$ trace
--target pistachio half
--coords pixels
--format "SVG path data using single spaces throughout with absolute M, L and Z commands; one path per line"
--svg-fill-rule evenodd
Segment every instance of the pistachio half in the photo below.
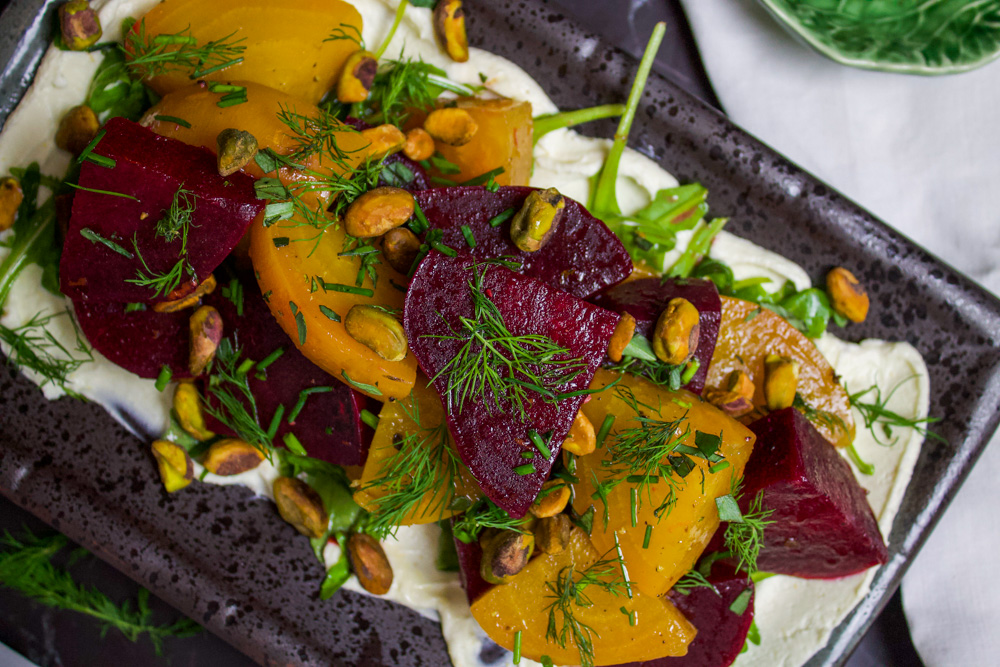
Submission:
M 568 545 L 570 539 L 571 525 L 571 519 L 565 514 L 558 514 L 554 516 L 543 518 L 537 522 L 533 530 L 536 547 L 544 553 L 552 555 L 562 553 Z
M 461 0 L 439 0 L 434 10 L 433 17 L 434 30 L 439 43 L 452 60 L 459 62 L 466 62 L 469 57 L 468 41 L 466 32 L 464 12 Z
M 303 481 L 293 477 L 279 477 L 274 483 L 272 488 L 275 502 L 282 518 L 294 527 L 301 533 L 311 538 L 318 538 L 324 534 L 327 522 L 327 515 L 321 498 L 310 486 Z
M 421 242 L 415 234 L 405 227 L 397 227 L 386 232 L 383 236 L 382 241 L 383 255 L 390 266 L 400 273 L 407 275 L 418 255 Z
M 530 508 L 531 514 L 538 518 L 551 517 L 561 513 L 566 507 L 570 499 L 571 493 L 570 487 L 561 480 L 551 480 L 543 484 L 539 495 Z
M 565 199 L 554 187 L 543 190 L 536 190 L 531 192 L 520 209 L 511 221 L 510 233 L 512 242 L 523 252 L 534 252 L 545 246 L 558 227 L 565 210 Z
M 617 363 L 621 361 L 623 353 L 625 349 L 631 341 L 634 335 L 637 323 L 634 317 L 627 312 L 622 314 L 610 340 L 607 353 L 608 357 L 612 362 Z
M 215 434 L 206 427 L 200 394 L 194 384 L 190 382 L 179 382 L 173 396 L 173 408 L 182 429 L 193 437 L 200 441 L 208 440 Z
M 470 113 L 464 109 L 453 107 L 446 107 L 433 110 L 425 119 L 423 127 L 435 140 L 450 146 L 462 146 L 470 142 L 478 132 L 478 125 Z
M 349 104 L 364 102 L 368 97 L 378 69 L 378 61 L 371 52 L 364 50 L 358 50 L 348 57 L 338 80 L 337 89 L 337 98 L 340 103 Z
M 17 212 L 23 200 L 23 192 L 19 182 L 15 177 L 7 176 L 0 179 L 0 231 L 4 231 L 12 227 L 16 219 Z
M 390 230 L 401 226 L 414 214 L 415 202 L 412 194 L 400 188 L 384 186 L 366 192 L 350 204 L 344 216 L 344 222 L 347 233 L 357 238 L 371 238 L 381 236 Z
M 189 360 L 189 371 L 194 376 L 200 375 L 212 360 L 223 335 L 223 321 L 218 311 L 213 306 L 200 306 L 189 319 L 190 335 Z
M 685 299 L 678 297 L 670 300 L 656 323 L 651 342 L 653 351 L 660 360 L 669 364 L 678 365 L 686 362 L 693 356 L 698 346 L 700 331 L 700 314 L 696 307 Z
M 65 45 L 69 50 L 80 51 L 88 48 L 96 43 L 102 35 L 102 28 L 97 12 L 92 8 L 87 0 L 71 0 L 61 5 L 58 11 L 61 35 Z
M 481 559 L 480 574 L 485 581 L 495 584 L 505 584 L 524 568 L 533 553 L 535 540 L 534 535 L 530 533 L 522 533 L 511 530 L 505 530 L 486 536 L 482 543 L 483 554 Z
M 362 533 L 356 533 L 349 538 L 347 544 L 347 554 L 352 569 L 362 587 L 367 591 L 375 595 L 384 595 L 389 591 L 394 577 L 392 568 L 379 542 L 369 535 Z
M 95 113 L 89 106 L 80 105 L 70 109 L 63 117 L 60 122 L 55 139 L 57 147 L 79 156 L 96 136 L 100 127 L 100 122 Z
M 242 440 L 234 438 L 227 438 L 213 443 L 208 450 L 201 464 L 211 473 L 222 476 L 232 476 L 257 468 L 263 460 L 264 456 L 259 449 Z
M 866 319 L 870 304 L 869 298 L 864 288 L 853 274 L 843 267 L 837 267 L 829 272 L 826 278 L 827 291 L 830 297 L 831 304 L 835 311 L 852 322 L 859 323 Z
M 363 344 L 387 361 L 400 361 L 406 356 L 408 349 L 407 339 L 402 324 L 393 315 L 378 307 L 356 303 L 348 312 L 344 320 L 344 326 L 351 337 Z
M 217 136 L 217 167 L 219 175 L 225 177 L 237 172 L 253 160 L 258 150 L 258 143 L 254 135 L 246 131 L 232 128 L 228 128 L 221 131 Z
M 188 486 L 194 478 L 193 462 L 185 449 L 176 443 L 166 440 L 156 440 L 152 443 L 151 450 L 153 455 L 157 462 L 161 479 L 165 489 L 168 493 L 172 493 Z
M 416 161 L 426 160 L 433 156 L 435 149 L 434 139 L 425 129 L 417 127 L 412 129 L 406 133 L 406 140 L 402 150 L 405 156 L 410 159 Z
M 780 410 L 792 406 L 796 394 L 800 365 L 798 361 L 788 357 L 771 354 L 765 358 L 764 368 L 765 372 L 764 393 L 767 408 L 772 411 Z
M 562 449 L 572 454 L 579 456 L 584 456 L 593 452 L 596 448 L 596 433 L 593 425 L 581 409 L 576 415 L 566 438 L 562 444 Z

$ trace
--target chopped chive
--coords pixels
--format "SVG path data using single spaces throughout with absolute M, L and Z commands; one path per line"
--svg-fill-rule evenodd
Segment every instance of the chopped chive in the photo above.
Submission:
M 713 465 L 709 468 L 709 472 L 713 474 L 726 469 L 730 467 L 730 463 L 727 461 L 722 461 Z
M 85 160 L 106 168 L 112 169 L 116 166 L 116 162 L 114 159 L 91 152 L 86 156 Z
M 134 255 L 120 245 L 100 235 L 88 228 L 81 228 L 80 235 L 94 243 L 100 243 L 117 253 L 129 259 L 133 259 Z
M 516 213 L 516 209 L 512 207 L 507 209 L 489 220 L 489 225 L 494 228 L 497 227 L 511 218 Z
M 284 435 L 282 440 L 288 449 L 294 453 L 304 456 L 308 455 L 307 450 L 293 433 L 289 432 Z
M 630 475 L 626 477 L 626 481 L 631 484 L 650 483 L 656 483 L 660 480 L 658 475 Z
M 742 615 L 747 610 L 750 599 L 753 593 L 753 589 L 748 587 L 743 590 L 734 600 L 730 605 L 729 610 L 736 615 Z
M 476 246 L 476 242 L 473 234 L 470 227 L 468 225 L 462 224 L 460 228 L 463 235 L 470 249 L 474 249 Z
M 631 524 L 634 528 L 637 524 L 637 489 L 634 487 L 630 487 L 630 502 Z
M 245 376 L 253 367 L 255 362 L 251 359 L 246 359 L 236 368 L 236 376 Z
M 374 414 L 366 409 L 362 409 L 360 412 L 360 417 L 361 421 L 374 430 L 377 429 L 379 422 L 379 417 Z
M 466 181 L 459 183 L 460 186 L 467 186 L 484 185 L 494 178 L 504 173 L 505 169 L 501 166 L 481 174 Z
M 267 431 L 268 441 L 272 440 L 276 435 L 279 426 L 285 412 L 285 408 L 283 404 L 279 404 L 272 418 Z
M 299 310 L 297 306 L 294 302 L 290 301 L 289 304 L 296 323 L 298 338 L 300 346 L 305 344 L 307 336 L 307 329 L 303 314 Z
M 221 99 L 217 102 L 217 106 L 221 108 L 225 108 L 236 105 L 244 103 L 248 101 L 247 97 L 244 95 L 240 97 L 225 99 Z
M 172 379 L 172 371 L 170 367 L 166 365 L 163 365 L 158 375 L 154 385 L 158 392 L 163 392 Z
M 191 79 L 197 79 L 237 64 L 243 62 L 243 56 L 235 59 L 219 64 L 209 68 L 193 72 L 190 76 Z
M 521 452 L 520 456 L 525 459 L 533 459 L 535 455 L 533 452 Z
M 290 241 L 289 237 L 275 237 L 272 239 L 275 248 L 280 248 L 288 246 Z
M 134 302 L 130 303 L 126 303 L 125 310 L 126 313 L 146 311 L 148 307 L 143 303 Z
M 617 533 L 615 535 L 615 546 L 617 558 L 625 588 L 627 594 L 630 600 L 633 598 L 633 594 L 631 584 L 632 583 L 629 578 L 624 556 Z
M 535 468 L 533 463 L 527 463 L 516 467 L 512 470 L 517 474 L 523 476 L 532 474 L 536 472 Z
M 261 371 L 265 369 L 284 354 L 284 348 L 279 348 L 275 350 L 262 360 L 256 364 L 256 370 Z
M 340 316 L 334 311 L 328 307 L 324 305 L 320 305 L 319 308 L 320 312 L 329 319 L 335 322 L 341 322 Z
M 689 409 L 693 406 L 690 402 L 684 401 L 673 397 L 672 402 L 685 409 Z
M 87 159 L 93 150 L 106 134 L 106 130 L 101 129 L 84 149 L 77 158 L 77 163 L 82 164 L 83 161 Z
M 513 650 L 513 664 L 517 666 L 520 662 L 521 656 L 522 631 L 518 630 L 515 634 Z
M 322 289 L 326 292 L 336 292 L 347 293 L 370 297 L 374 296 L 374 291 L 371 289 L 337 283 L 328 283 L 319 278 Z
M 122 193 L 112 191 L 90 188 L 82 186 L 66 181 L 65 184 L 75 189 L 89 192 L 97 194 L 101 194 L 140 201 L 137 197 Z
M 407 274 L 408 279 L 412 277 L 417 268 L 428 253 L 430 248 L 427 244 L 420 244 L 417 254 Z
M 389 280 L 390 287 L 391 286 L 398 291 L 405 293 L 407 291 L 407 287 L 400 285 L 391 278 Z
M 191 124 L 187 121 L 183 119 L 174 116 L 164 115 L 155 115 L 154 120 L 162 122 L 173 123 L 189 129 L 191 128 Z
M 599 448 L 602 446 L 604 441 L 611 430 L 615 421 L 615 416 L 612 414 L 607 414 L 600 427 L 596 437 L 596 447 Z
M 540 435 L 535 430 L 529 430 L 529 437 L 537 450 L 547 459 L 551 458 L 551 451 Z
M 633 616 L 631 612 L 627 610 L 625 606 L 620 607 L 620 612 L 626 616 L 629 620 L 630 625 L 635 625 L 635 622 L 633 620 Z
M 642 549 L 648 549 L 650 543 L 653 527 L 650 523 L 646 527 L 643 542 Z
M 300 393 L 297 401 L 287 420 L 289 424 L 293 424 L 296 419 L 304 407 L 308 397 L 311 395 L 321 393 L 326 393 L 334 390 L 334 387 L 324 386 L 320 386 L 302 390 Z
M 204 480 L 210 472 L 206 467 L 199 476 L 199 481 L 204 481 Z
M 224 93 L 245 92 L 247 89 L 243 86 L 213 82 L 209 86 L 211 92 L 216 93 Z
M 413 220 L 410 224 L 411 229 L 416 234 L 421 234 L 430 229 L 430 225 L 425 215 L 422 211 L 418 204 L 414 203 L 414 214 L 420 231 L 413 229 Z
M 342 370 L 342 376 L 348 384 L 356 389 L 369 393 L 375 396 L 379 396 L 383 395 L 381 391 L 377 386 L 369 384 L 358 382 L 350 378 L 346 371 L 347 370 Z
M 875 467 L 862 459 L 856 449 L 854 443 L 851 443 L 847 448 L 847 453 L 849 458 L 855 465 L 861 474 L 869 476 L 873 475 L 875 471 Z
M 157 45 L 197 45 L 197 39 L 191 35 L 169 34 L 167 35 L 158 35 L 152 39 L 152 44 Z
M 430 244 L 432 248 L 437 250 L 443 254 L 449 257 L 456 257 L 458 253 L 454 249 L 438 241 L 434 241 Z
M 697 358 L 693 358 L 687 363 L 681 376 L 681 383 L 685 384 L 689 383 L 700 368 L 700 362 Z

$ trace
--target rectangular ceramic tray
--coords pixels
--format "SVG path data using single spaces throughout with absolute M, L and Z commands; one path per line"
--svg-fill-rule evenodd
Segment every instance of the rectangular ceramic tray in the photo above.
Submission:
M 32 384 L 3 365 L 0 375 L 0 492 L 141 583 L 262 664 L 399 666 L 448 664 L 438 625 L 400 606 L 344 591 L 327 603 L 317 600 L 322 573 L 304 540 L 280 520 L 270 503 L 254 499 L 247 490 L 197 484 L 169 497 L 160 486 L 146 442 L 134 438 L 98 406 L 68 399 L 48 403 Z M 899 583 L 902 574 L 982 450 L 1000 418 L 1000 301 L 732 124 L 728 119 L 656 74 L 650 80 L 632 135 L 632 146 L 653 157 L 683 182 L 699 181 L 709 188 L 712 211 L 733 217 L 728 229 L 802 264 L 816 281 L 835 264 L 849 266 L 869 289 L 873 305 L 867 322 L 838 333 L 855 340 L 871 337 L 911 341 L 925 357 L 931 374 L 931 414 L 943 420 L 934 427 L 948 442 L 926 442 L 890 537 L 890 561 L 878 571 L 870 594 L 838 628 L 827 646 L 809 662 L 810 667 L 841 664 Z M 536 78 L 563 109 L 624 100 L 636 61 L 602 42 L 537 0 L 506 1 L 468 0 L 470 42 L 515 61 Z M 15 0 L 2 16 L 0 50 L 9 60 L 0 80 L 0 117 L 5 118 L 23 93 L 46 47 L 56 1 Z M 587 128 L 598 136 L 611 136 L 615 127 L 609 121 Z

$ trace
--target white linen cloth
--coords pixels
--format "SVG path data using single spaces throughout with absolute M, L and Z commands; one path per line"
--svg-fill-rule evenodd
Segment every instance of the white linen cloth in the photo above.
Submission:
M 857 70 L 830 61 L 794 39 L 753 0 L 683 0 L 706 70 L 725 111 L 736 123 L 995 293 L 1000 293 L 1000 69 L 1000 61 L 966 74 L 929 78 Z M 991 572 L 1000 544 L 1000 440 L 996 436 L 903 580 L 903 603 L 915 645 L 927 667 L 992 665 L 1000 653 L 1000 580 Z

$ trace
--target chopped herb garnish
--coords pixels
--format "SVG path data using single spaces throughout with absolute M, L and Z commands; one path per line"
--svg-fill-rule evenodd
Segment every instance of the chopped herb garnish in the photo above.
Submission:
M 190 129 L 192 125 L 187 121 L 178 117 L 166 115 L 155 115 L 154 118 L 155 121 L 173 123 L 185 128 Z
M 203 46 L 198 46 L 197 40 L 186 30 L 173 34 L 158 35 L 151 38 L 146 34 L 145 20 L 141 18 L 137 28 L 128 29 L 124 37 L 124 47 L 129 68 L 140 78 L 150 78 L 173 72 L 179 72 L 194 80 L 244 61 L 242 55 L 246 48 L 242 45 L 243 39 L 232 40 L 235 32 L 219 39 L 206 42 Z
M 534 430 L 529 430 L 529 437 L 535 447 L 544 458 L 549 459 L 551 456 L 551 451 L 541 435 Z
M 520 663 L 521 655 L 522 631 L 518 630 L 515 634 L 514 644 L 513 649 L 513 659 L 512 661 L 514 665 L 518 665 Z
M 172 378 L 172 370 L 168 365 L 163 365 L 159 373 L 155 382 L 155 388 L 160 392 L 164 391 L 164 390 L 170 382 Z
M 533 463 L 527 463 L 516 467 L 512 470 L 518 475 L 523 476 L 534 474 L 536 471 L 535 467 Z
M 375 385 L 358 382 L 350 378 L 346 371 L 347 370 L 342 370 L 341 374 L 344 379 L 349 385 L 358 390 L 376 396 L 383 396 L 382 391 Z
M 298 307 L 295 303 L 290 301 L 289 304 L 290 308 L 296 323 L 299 345 L 305 345 L 307 334 L 307 329 L 303 314 L 299 311 Z
M 605 417 L 596 435 L 596 449 L 602 447 L 605 440 L 613 427 L 616 417 L 612 414 L 605 415 Z
M 486 529 L 509 530 L 525 533 L 528 519 L 515 519 L 487 498 L 481 498 L 458 517 L 453 526 L 453 530 L 455 537 L 468 544 L 478 541 L 481 532 Z
M 275 248 L 282 248 L 288 246 L 290 241 L 290 237 L 273 237 L 272 241 Z
M 303 456 L 308 456 L 307 452 L 305 448 L 296 436 L 292 432 L 288 432 L 283 436 L 282 440 L 288 450 L 296 454 Z
M 468 267 L 472 274 L 468 284 L 473 305 L 473 317 L 460 317 L 461 330 L 449 334 L 427 336 L 441 340 L 461 342 L 461 347 L 454 357 L 438 371 L 432 381 L 447 377 L 447 404 L 461 412 L 467 400 L 482 401 L 489 410 L 506 410 L 508 405 L 523 420 L 526 415 L 525 405 L 530 399 L 529 392 L 540 395 L 546 401 L 558 400 L 551 389 L 571 381 L 585 368 L 584 360 L 571 357 L 568 349 L 558 345 L 549 337 L 541 334 L 515 335 L 510 332 L 496 305 L 486 294 L 484 282 L 487 269 L 484 263 L 474 263 Z
M 743 590 L 734 600 L 729 607 L 729 610 L 736 615 L 741 615 L 747 610 L 751 598 L 753 594 L 753 589 L 748 587 Z
M 466 242 L 470 249 L 474 249 L 476 246 L 476 242 L 473 234 L 471 228 L 467 225 L 463 224 L 460 228 L 464 238 Z
M 137 197 L 123 193 L 112 191 L 91 188 L 72 183 L 68 181 L 64 184 L 75 189 L 88 192 L 129 199 L 136 201 L 139 201 Z
M 80 231 L 81 236 L 93 243 L 99 243 L 104 245 L 115 252 L 129 259 L 134 259 L 134 255 L 123 247 L 117 243 L 100 235 L 89 228 L 84 227 Z
M 863 460 L 857 450 L 853 441 L 846 449 L 846 453 L 853 464 L 857 467 L 859 472 L 864 475 L 869 476 L 873 475 L 875 471 L 874 465 L 868 463 Z
M 230 301 L 236 307 L 238 316 L 242 316 L 244 308 L 244 294 L 242 285 L 237 278 L 233 278 L 228 285 L 222 287 L 222 295 Z
M 270 459 L 273 448 L 273 436 L 261 426 L 256 400 L 250 389 L 246 374 L 237 372 L 240 363 L 241 351 L 233 346 L 229 339 L 223 339 L 217 350 L 206 390 L 214 400 L 205 405 L 206 412 L 237 434 L 241 439 L 258 448 Z
M 742 494 L 741 490 L 742 480 L 738 481 L 734 480 L 734 487 L 732 493 L 725 497 L 732 501 L 732 505 L 727 508 L 727 519 L 721 519 L 722 510 L 720 506 L 720 520 L 729 521 L 725 533 L 725 547 L 738 561 L 737 569 L 744 569 L 751 575 L 757 572 L 757 560 L 763 544 L 764 529 L 771 523 L 768 519 L 774 510 L 762 510 L 763 491 L 758 493 L 744 514 L 740 512 L 738 502 Z M 731 511 L 735 505 L 735 514 Z
M 653 526 L 651 524 L 647 524 L 645 531 L 644 536 L 642 547 L 644 549 L 648 549 L 650 542 L 653 530 Z
M 337 283 L 328 283 L 317 275 L 316 278 L 324 292 L 338 292 L 347 293 L 370 297 L 374 296 L 374 291 L 371 289 Z
M 285 409 L 284 404 L 279 404 L 274 413 L 268 427 L 267 432 L 268 439 L 273 441 L 277 434 L 277 432 L 284 415 Z
M 943 437 L 927 429 L 926 425 L 938 422 L 939 418 L 928 417 L 922 418 L 909 418 L 887 408 L 888 403 L 900 386 L 909 381 L 918 379 L 915 375 L 901 381 L 894 386 L 884 398 L 880 389 L 874 385 L 866 389 L 849 395 L 850 404 L 861 413 L 866 427 L 870 430 L 878 443 L 885 446 L 893 446 L 897 440 L 893 432 L 893 428 L 911 428 L 926 438 L 932 438 L 942 442 L 946 442 Z M 870 393 L 874 393 L 874 402 L 864 402 L 859 400 Z M 879 430 L 883 436 L 887 440 L 882 440 Z
M 692 569 L 683 576 L 674 585 L 672 589 L 677 592 L 686 595 L 696 588 L 706 587 L 714 590 L 714 586 L 707 580 L 706 575 L 701 572 L 697 569 Z
M 125 310 L 126 313 L 147 311 L 147 305 L 144 303 L 134 302 L 126 303 Z
M 360 418 L 362 422 L 374 430 L 377 429 L 379 422 L 379 417 L 366 409 L 362 409 L 359 413 Z
M 340 316 L 334 311 L 328 307 L 324 305 L 319 305 L 319 309 L 321 313 L 329 319 L 335 322 L 341 322 Z
M 263 371 L 284 354 L 284 348 L 277 348 L 262 360 L 255 365 L 256 371 Z
M 485 185 L 494 180 L 495 177 L 504 173 L 505 169 L 502 167 L 498 167 L 470 179 L 459 184 L 461 186 L 468 186 Z
M 301 391 L 297 401 L 288 417 L 288 423 L 293 424 L 303 409 L 309 396 L 316 394 L 325 393 L 334 391 L 334 387 L 324 386 L 312 387 Z
M 86 363 L 93 361 L 93 356 L 67 310 L 53 314 L 37 313 L 24 324 L 13 329 L 0 324 L 0 339 L 9 346 L 7 357 L 10 364 L 17 368 L 29 370 L 44 378 L 40 386 L 52 383 L 72 396 L 77 395 L 67 388 L 68 376 Z M 76 334 L 76 347 L 70 351 L 47 327 L 53 319 L 60 316 L 70 317 Z
M 127 279 L 126 282 L 153 289 L 155 297 L 168 294 L 178 288 L 186 276 L 193 278 L 197 275 L 188 259 L 187 246 L 188 234 L 192 225 L 192 218 L 195 208 L 195 197 L 191 191 L 185 190 L 181 185 L 174 194 L 170 207 L 156 224 L 156 237 L 161 238 L 166 242 L 170 243 L 180 239 L 181 246 L 178 252 L 178 261 L 166 272 L 159 272 L 152 270 L 139 250 L 137 236 L 133 236 L 133 248 L 142 265 L 143 270 L 137 270 L 135 278 Z
M 507 209 L 489 220 L 489 225 L 495 228 L 507 221 L 516 213 L 516 209 L 512 207 Z

